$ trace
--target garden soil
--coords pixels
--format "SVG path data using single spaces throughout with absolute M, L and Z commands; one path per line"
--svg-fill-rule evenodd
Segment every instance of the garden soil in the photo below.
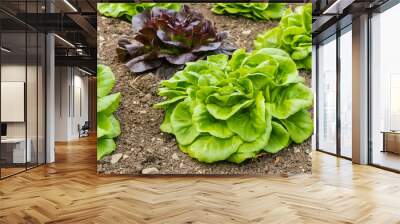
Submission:
M 98 172 L 104 174 L 126 174 L 130 175 L 149 174 L 176 174 L 193 175 L 197 174 L 238 175 L 262 175 L 269 174 L 287 176 L 303 173 L 311 173 L 311 139 L 299 145 L 294 144 L 276 154 L 263 153 L 256 158 L 239 165 L 227 162 L 220 162 L 212 164 L 205 164 L 191 158 L 178 149 L 174 136 L 161 132 L 159 128 L 164 116 L 164 111 L 151 108 L 153 104 L 160 102 L 162 98 L 157 95 L 160 79 L 151 73 L 135 76 L 118 59 L 115 50 L 119 39 L 124 38 L 132 40 L 133 34 L 130 24 L 121 20 L 98 16 L 98 63 L 104 64 L 111 67 L 116 77 L 116 85 L 113 92 L 121 92 L 122 98 L 120 108 L 115 114 L 121 124 L 121 134 L 116 141 L 117 149 L 110 155 L 98 161 Z M 218 31 L 229 31 L 228 41 L 238 48 L 252 49 L 252 40 L 261 32 L 277 25 L 278 21 L 255 22 L 251 20 L 238 17 L 215 15 L 210 11 L 211 4 L 190 4 L 194 8 L 201 11 L 205 17 L 215 22 Z M 310 73 L 301 72 L 302 76 L 306 78 L 308 85 Z

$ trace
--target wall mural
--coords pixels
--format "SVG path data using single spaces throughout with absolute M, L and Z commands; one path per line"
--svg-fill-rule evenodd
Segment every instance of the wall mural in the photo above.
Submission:
M 312 46 L 311 27 L 311 4 L 259 3 L 216 3 L 212 4 L 144 3 L 99 3 L 98 34 L 98 81 L 97 86 L 98 142 L 97 157 L 99 174 L 245 174 L 256 175 L 264 174 L 289 175 L 311 172 L 311 137 L 314 128 L 312 119 L 313 93 L 310 87 Z

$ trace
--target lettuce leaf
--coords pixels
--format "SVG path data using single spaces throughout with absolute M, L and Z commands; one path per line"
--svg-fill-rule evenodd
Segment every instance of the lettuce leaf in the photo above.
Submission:
M 105 156 L 112 153 L 116 148 L 116 145 L 113 139 L 107 138 L 101 138 L 97 140 L 97 160 L 99 160 L 103 158 Z
M 287 130 L 280 124 L 278 122 L 272 121 L 272 129 L 269 142 L 264 146 L 263 150 L 270 153 L 276 153 L 280 151 L 282 149 L 288 146 L 290 142 L 290 136 Z
M 190 102 L 188 101 L 184 101 L 179 103 L 178 103 L 171 115 L 170 119 L 172 130 L 173 130 L 179 144 L 186 145 L 187 145 L 193 142 L 200 133 L 197 129 L 196 124 L 193 122 L 192 117 L 192 112 L 190 106 Z
M 102 75 L 97 77 L 97 97 L 103 97 L 107 95 L 111 92 L 113 85 L 114 87 L 115 82 L 115 78 L 110 68 L 106 66 L 100 64 L 99 66 L 98 64 L 97 70 L 98 74 L 102 74 Z

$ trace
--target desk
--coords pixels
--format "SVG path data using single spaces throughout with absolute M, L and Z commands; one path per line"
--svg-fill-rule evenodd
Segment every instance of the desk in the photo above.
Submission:
M 31 148 L 32 142 L 30 138 L 27 139 L 27 146 L 26 155 L 25 152 L 25 138 L 4 138 L 6 139 L 1 139 L 2 151 L 2 157 L 6 159 L 7 162 L 12 163 L 20 163 L 31 162 Z M 12 161 L 10 155 L 9 158 L 7 158 L 3 157 L 3 152 L 7 152 L 4 154 L 12 154 Z M 11 149 L 10 146 L 14 146 Z M 26 161 L 24 160 L 27 159 Z
M 385 131 L 387 132 L 382 132 L 383 134 L 383 151 L 381 152 L 390 152 L 398 154 L 400 154 L 400 131 Z

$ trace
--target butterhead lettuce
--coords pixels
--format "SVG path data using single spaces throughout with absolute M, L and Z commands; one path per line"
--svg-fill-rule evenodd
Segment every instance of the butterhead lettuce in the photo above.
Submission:
M 115 83 L 115 79 L 114 75 L 109 67 L 104 65 L 99 64 L 97 67 L 97 159 L 99 160 L 106 155 L 111 153 L 115 150 L 116 146 L 114 139 L 120 135 L 120 124 L 113 114 L 119 106 L 121 95 L 120 97 L 120 93 L 114 93 L 110 94 Z
M 257 36 L 256 40 L 254 42 L 255 49 L 268 48 L 279 48 L 286 51 L 296 63 L 298 69 L 304 69 L 311 70 L 312 62 L 312 4 L 308 3 L 303 6 L 299 6 L 293 12 L 289 7 L 284 14 L 278 26 L 263 33 Z
M 245 17 L 254 20 L 266 20 L 277 19 L 281 18 L 284 13 L 286 9 L 286 3 L 215 3 L 212 8 L 212 12 L 219 14 L 237 15 Z
M 248 159 L 256 157 L 261 152 L 276 153 L 288 146 L 291 142 L 302 143 L 311 136 L 313 129 L 313 124 L 309 110 L 312 106 L 313 96 L 311 89 L 304 84 L 304 79 L 299 76 L 295 63 L 285 51 L 273 48 L 265 48 L 248 53 L 244 49 L 235 50 L 230 61 L 227 55 L 222 54 L 210 56 L 206 59 L 187 63 L 184 69 L 176 73 L 168 80 L 162 81 L 158 93 L 166 99 L 153 107 L 165 109 L 165 117 L 161 127 L 162 131 L 175 135 L 181 151 L 202 162 L 209 163 L 226 160 L 236 163 L 240 163 Z
M 100 14 L 107 17 L 118 18 L 122 19 L 129 22 L 131 21 L 133 16 L 142 12 L 146 9 L 149 9 L 155 7 L 170 9 L 177 11 L 181 8 L 181 4 L 179 3 L 98 3 L 97 8 Z

